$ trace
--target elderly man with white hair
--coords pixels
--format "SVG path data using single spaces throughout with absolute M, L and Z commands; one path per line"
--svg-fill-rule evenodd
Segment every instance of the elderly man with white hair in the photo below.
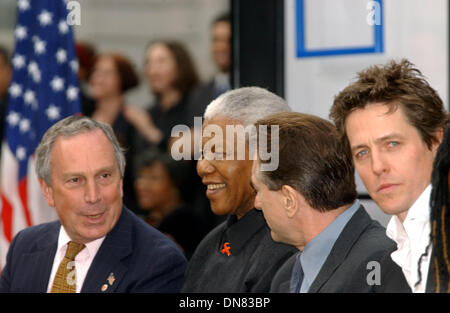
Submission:
M 262 212 L 254 208 L 255 192 L 250 183 L 252 164 L 248 142 L 246 138 L 227 131 L 227 127 L 233 129 L 243 129 L 254 124 L 258 120 L 272 113 L 292 111 L 283 99 L 264 89 L 256 87 L 247 87 L 226 92 L 209 104 L 204 115 L 205 120 L 202 130 L 202 156 L 197 165 L 197 171 L 207 189 L 206 194 L 210 202 L 212 211 L 217 215 L 228 215 L 227 220 L 211 231 L 199 245 L 191 259 L 185 278 L 182 292 L 268 292 L 272 279 L 276 272 L 287 259 L 296 252 L 294 247 L 273 241 Z M 239 144 L 245 143 L 245 153 L 239 156 Z

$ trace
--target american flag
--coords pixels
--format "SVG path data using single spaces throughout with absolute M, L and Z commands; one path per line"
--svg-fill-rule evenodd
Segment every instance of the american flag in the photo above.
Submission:
M 0 271 L 5 263 L 8 246 L 15 234 L 23 228 L 57 218 L 55 209 L 48 207 L 42 195 L 35 172 L 33 153 L 46 130 L 57 121 L 80 111 L 79 85 L 77 76 L 78 66 L 75 53 L 72 30 L 67 21 L 68 10 L 66 0 L 17 0 L 17 24 L 15 28 L 15 49 L 11 61 L 13 69 L 12 80 L 9 89 L 9 103 L 6 115 L 5 137 L 2 143 L 1 178 L 0 254 Z

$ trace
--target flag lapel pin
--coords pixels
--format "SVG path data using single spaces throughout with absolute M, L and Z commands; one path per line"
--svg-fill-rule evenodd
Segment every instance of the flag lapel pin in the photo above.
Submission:
M 107 279 L 107 280 L 109 284 L 110 285 L 112 286 L 115 280 L 115 277 L 113 273 L 111 272 L 108 278 Z

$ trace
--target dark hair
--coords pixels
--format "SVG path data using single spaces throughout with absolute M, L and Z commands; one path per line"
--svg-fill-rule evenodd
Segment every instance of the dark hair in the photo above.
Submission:
M 222 22 L 226 22 L 231 23 L 231 17 L 229 12 L 225 12 L 220 14 L 214 18 L 211 24 L 211 26 L 213 26 L 218 23 Z
M 135 88 L 139 83 L 139 78 L 135 70 L 133 65 L 129 59 L 123 55 L 118 53 L 103 53 L 96 56 L 94 64 L 102 57 L 108 57 L 112 59 L 114 63 L 118 73 L 120 80 L 120 84 L 121 92 L 124 93 L 131 89 Z
M 138 155 L 135 159 L 135 176 L 137 177 L 139 173 L 143 168 L 150 167 L 159 162 L 167 171 L 169 177 L 177 188 L 179 188 L 181 192 L 184 185 L 189 177 L 189 168 L 186 162 L 182 161 L 177 161 L 172 158 L 169 154 L 161 152 L 157 149 L 151 148 Z
M 405 59 L 403 59 L 398 63 L 392 60 L 384 66 L 372 66 L 358 73 L 358 80 L 345 88 L 335 97 L 333 105 L 331 109 L 330 116 L 336 125 L 341 134 L 346 137 L 345 125 L 346 119 L 355 109 L 363 109 L 366 105 L 378 102 L 382 102 L 389 106 L 389 112 L 393 112 L 399 107 L 402 109 L 409 123 L 417 129 L 422 139 L 431 150 L 432 143 L 438 141 L 435 137 L 435 132 L 440 128 L 445 127 L 449 120 L 441 99 L 438 94 L 428 83 L 425 78 L 418 69 L 414 68 L 412 63 Z
M 93 45 L 89 43 L 80 41 L 75 42 L 75 50 L 76 54 L 79 64 L 80 67 L 85 68 L 89 72 L 91 71 L 94 65 L 95 61 L 96 51 Z
M 176 89 L 180 90 L 183 95 L 187 94 L 189 90 L 196 86 L 199 82 L 199 76 L 198 74 L 192 58 L 185 46 L 181 43 L 177 41 L 167 40 L 158 40 L 151 42 L 147 47 L 147 51 L 153 44 L 162 44 L 166 46 L 174 57 L 177 68 L 177 78 L 175 79 L 174 86 Z
M 436 292 L 450 292 L 450 214 L 449 180 L 450 166 L 450 127 L 446 127 L 444 138 L 438 150 L 433 164 L 432 181 L 432 190 L 430 200 L 430 220 L 432 228 L 431 237 L 431 241 L 433 249 L 433 259 L 430 261 L 434 263 L 434 272 L 436 284 Z
M 350 151 L 341 141 L 338 132 L 332 123 L 316 116 L 294 112 L 283 112 L 270 115 L 258 121 L 255 125 L 259 138 L 261 133 L 259 125 L 267 125 L 267 147 L 271 147 L 271 125 L 279 125 L 279 157 L 278 168 L 273 171 L 260 172 L 261 181 L 271 190 L 280 190 L 283 185 L 288 185 L 300 192 L 310 206 L 322 212 L 335 209 L 353 202 L 356 198 L 356 188 L 354 180 L 354 168 Z M 269 161 L 258 160 L 262 163 L 268 163 Z

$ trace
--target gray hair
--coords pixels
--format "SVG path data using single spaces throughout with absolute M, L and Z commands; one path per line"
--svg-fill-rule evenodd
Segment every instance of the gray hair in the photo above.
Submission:
M 207 107 L 204 114 L 204 119 L 211 119 L 217 116 L 221 116 L 240 121 L 245 127 L 250 125 L 272 113 L 285 112 L 290 112 L 291 109 L 284 99 L 265 89 L 258 87 L 244 87 L 226 92 L 210 103 Z
M 98 129 L 102 130 L 105 135 L 112 145 L 119 168 L 121 177 L 123 178 L 126 164 L 124 150 L 120 145 L 116 137 L 112 128 L 107 124 L 99 122 L 84 116 L 72 115 L 56 123 L 47 130 L 35 152 L 36 162 L 36 174 L 49 185 L 51 185 L 51 153 L 53 145 L 57 138 L 61 136 L 70 137 L 83 133 L 92 132 Z

